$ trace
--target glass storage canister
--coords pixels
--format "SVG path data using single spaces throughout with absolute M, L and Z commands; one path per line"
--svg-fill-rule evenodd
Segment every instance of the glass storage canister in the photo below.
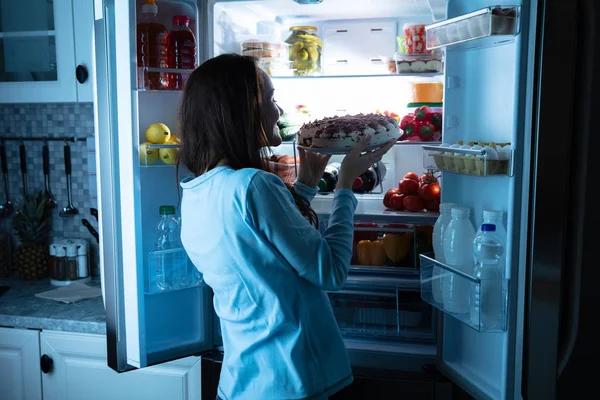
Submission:
M 84 240 L 78 240 L 75 242 L 77 246 L 77 258 L 78 274 L 78 278 L 87 278 L 90 274 L 89 268 L 88 247 L 88 243 Z
M 51 246 L 55 248 L 54 268 L 51 269 L 51 283 L 54 285 L 64 285 L 67 278 L 66 253 L 65 247 L 61 244 L 52 244 Z
M 289 46 L 289 59 L 294 70 L 294 75 L 299 76 L 321 75 L 321 69 L 322 42 L 317 33 L 317 28 L 313 26 L 294 26 L 290 28 L 291 34 L 285 41 Z
M 68 280 L 74 280 L 78 278 L 77 255 L 77 246 L 75 243 L 65 244 L 66 253 L 67 275 Z

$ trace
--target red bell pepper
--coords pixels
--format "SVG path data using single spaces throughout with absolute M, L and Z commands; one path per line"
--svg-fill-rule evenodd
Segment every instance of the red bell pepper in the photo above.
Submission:
M 417 133 L 421 140 L 426 141 L 430 141 L 432 138 L 435 131 L 435 129 L 434 125 L 430 122 L 426 121 L 418 121 L 417 132 Z
M 442 114 L 440 113 L 433 113 L 432 117 L 430 121 L 434 126 L 436 129 L 434 130 L 438 131 L 441 130 L 442 124 Z
M 401 119 L 400 123 L 400 127 L 403 131 L 403 133 L 402 137 L 404 138 L 409 137 L 412 135 L 416 133 L 416 128 L 414 116 L 413 114 L 407 114 Z
M 414 111 L 415 119 L 421 121 L 431 121 L 432 117 L 433 117 L 433 113 L 430 107 L 428 106 L 421 106 Z

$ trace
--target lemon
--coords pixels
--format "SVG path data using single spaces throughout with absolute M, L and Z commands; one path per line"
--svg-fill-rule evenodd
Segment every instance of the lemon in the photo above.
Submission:
M 166 125 L 162 123 L 154 123 L 149 125 L 145 132 L 146 138 L 150 143 L 157 144 L 164 144 L 170 139 L 171 135 L 170 129 Z
M 177 160 L 177 155 L 178 149 L 176 148 L 162 148 L 160 149 L 159 150 L 159 157 L 163 163 L 168 165 L 172 165 L 176 164 Z
M 159 156 L 159 149 L 154 149 L 148 148 L 148 145 L 152 143 L 146 142 L 139 145 L 140 164 L 145 165 L 153 165 L 157 160 Z
M 174 144 L 180 144 L 181 142 L 180 138 L 175 135 L 176 134 L 171 133 L 170 139 L 165 143 Z

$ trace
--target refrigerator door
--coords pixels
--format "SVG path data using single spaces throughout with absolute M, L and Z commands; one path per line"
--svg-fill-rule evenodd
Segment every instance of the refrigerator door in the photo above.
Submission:
M 438 368 L 442 373 L 477 399 L 504 399 L 513 397 L 514 386 L 520 379 L 520 352 L 523 335 L 523 302 L 525 275 L 527 264 L 528 229 L 532 159 L 535 149 L 532 139 L 533 107 L 535 103 L 534 78 L 537 56 L 536 52 L 538 7 L 535 0 L 510 2 L 506 7 L 514 8 L 515 21 L 500 28 L 491 25 L 497 21 L 495 11 L 469 19 L 460 19 L 452 26 L 446 27 L 444 36 L 439 30 L 436 39 L 440 42 L 454 42 L 458 44 L 446 47 L 444 98 L 444 143 L 455 144 L 461 140 L 465 142 L 510 143 L 513 150 L 512 166 L 502 175 L 477 176 L 473 174 L 443 172 L 442 203 L 454 203 L 470 209 L 470 218 L 476 231 L 482 222 L 484 209 L 503 210 L 507 235 L 505 248 L 507 285 L 508 289 L 507 326 L 505 331 L 483 333 L 447 313 L 439 313 L 438 334 Z M 447 5 L 447 18 L 454 18 L 489 7 L 491 2 L 484 0 L 449 1 Z M 464 39 L 471 35 L 481 36 L 484 31 L 493 33 L 490 37 L 468 41 Z M 474 310 L 470 309 L 465 318 L 474 318 Z
M 599 346 L 596 333 L 590 324 L 596 319 L 594 307 L 598 304 L 597 284 L 599 277 L 596 258 L 598 209 L 594 194 L 595 178 L 599 172 L 599 165 L 594 154 L 598 146 L 598 136 L 594 129 L 594 114 L 600 106 L 597 95 L 599 87 L 598 66 L 593 62 L 600 51 L 598 27 L 600 8 L 595 0 L 581 0 L 568 2 L 546 1 L 540 11 L 543 40 L 538 48 L 540 56 L 536 81 L 538 102 L 536 112 L 537 120 L 534 129 L 536 147 L 535 172 L 532 188 L 532 217 L 530 221 L 530 242 L 525 299 L 525 314 L 521 390 L 514 393 L 525 398 L 570 398 L 575 391 L 591 390 L 596 387 L 595 376 L 589 368 L 599 357 Z
M 177 195 L 174 166 L 163 166 L 153 169 L 141 166 L 138 153 L 139 131 L 144 132 L 145 126 L 139 127 L 139 94 L 136 83 L 135 59 L 136 55 L 135 29 L 136 1 L 95 0 L 96 80 L 95 88 L 96 102 L 96 146 L 98 154 L 98 202 L 101 219 L 100 230 L 101 262 L 106 311 L 108 358 L 109 366 L 119 372 L 150 365 L 195 354 L 212 347 L 212 307 L 208 288 L 202 285 L 175 291 L 155 293 L 148 290 L 148 253 L 152 248 L 158 217 L 158 204 L 177 204 Z M 156 98 L 154 108 L 161 109 L 161 98 Z M 145 105 L 151 103 L 150 97 L 145 97 Z M 174 97 L 178 93 L 167 93 Z

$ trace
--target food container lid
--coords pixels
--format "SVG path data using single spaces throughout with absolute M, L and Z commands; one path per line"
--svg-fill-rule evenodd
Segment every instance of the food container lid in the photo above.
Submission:
M 423 106 L 428 106 L 432 108 L 442 108 L 444 103 L 440 102 L 414 102 L 412 103 L 408 103 L 406 107 L 409 108 L 417 108 Z
M 291 31 L 317 31 L 317 28 L 314 26 L 293 26 L 288 29 Z
M 66 246 L 65 244 L 66 254 L 68 257 L 72 257 L 77 255 L 77 245 L 75 244 L 67 244 Z
M 419 53 L 407 54 L 399 52 L 396 52 L 392 58 L 396 61 L 430 61 L 434 60 L 441 61 L 442 59 L 442 52 L 432 53 Z
M 404 29 L 412 27 L 417 27 L 421 26 L 425 27 L 426 24 L 421 22 L 411 22 L 403 24 L 403 29 Z
M 57 245 L 55 246 L 56 252 L 56 257 L 65 257 L 66 255 L 66 250 L 64 246 L 62 245 Z

